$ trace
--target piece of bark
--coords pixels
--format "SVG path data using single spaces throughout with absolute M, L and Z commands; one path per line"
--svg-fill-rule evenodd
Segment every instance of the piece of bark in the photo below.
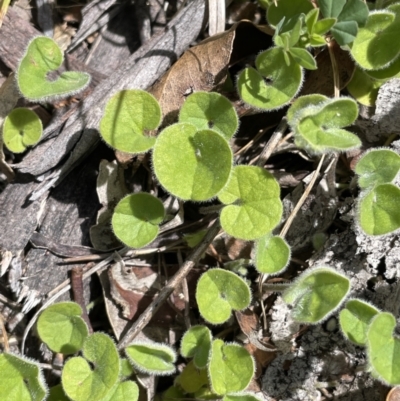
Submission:
M 145 89 L 163 74 L 172 63 L 190 44 L 198 35 L 200 31 L 204 14 L 204 0 L 194 0 L 173 19 L 166 29 L 165 33 L 154 38 L 136 52 L 116 71 L 99 85 L 94 92 L 83 101 L 80 113 L 70 117 L 62 133 L 50 144 L 46 143 L 37 147 L 30 152 L 23 162 L 16 166 L 20 171 L 36 175 L 42 174 L 52 168 L 67 154 L 75 147 L 69 158 L 63 166 L 57 170 L 53 176 L 53 180 L 44 184 L 44 190 L 60 182 L 71 170 L 78 163 L 92 151 L 100 139 L 97 130 L 106 103 L 115 93 L 122 89 Z M 82 129 L 86 130 L 81 136 Z

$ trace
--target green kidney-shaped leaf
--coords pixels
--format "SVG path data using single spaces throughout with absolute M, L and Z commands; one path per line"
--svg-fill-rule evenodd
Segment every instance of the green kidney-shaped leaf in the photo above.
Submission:
M 238 393 L 226 395 L 223 397 L 222 401 L 262 401 L 262 398 L 258 397 L 254 394 L 249 392 L 240 392 L 242 393 Z
M 313 94 L 309 95 L 302 96 L 296 99 L 289 108 L 287 112 L 287 117 L 288 123 L 292 126 L 294 126 L 303 114 L 303 109 L 309 108 L 312 110 L 319 110 L 323 105 L 329 98 L 323 95 L 319 94 Z
M 25 108 L 16 108 L 8 114 L 4 121 L 3 130 L 3 142 L 9 150 L 15 153 L 20 153 L 25 151 L 27 147 L 36 144 L 39 140 L 42 134 L 42 124 L 37 114 L 30 110 Z
M 387 66 L 400 56 L 400 43 L 392 40 L 396 37 L 400 34 L 400 18 L 399 5 L 394 5 L 391 12 L 390 7 L 386 10 L 376 11 L 370 14 L 366 22 L 365 26 L 360 28 L 351 48 L 351 53 L 356 62 L 363 68 L 367 70 L 379 70 Z
M 260 167 L 252 166 L 236 166 L 228 183 L 218 196 L 221 202 L 227 205 L 222 211 L 220 217 L 222 227 L 228 234 L 240 239 L 249 240 L 257 239 L 271 231 L 280 222 L 282 214 L 282 204 L 280 198 L 280 188 L 278 183 L 272 175 L 267 171 Z
M 286 241 L 281 237 L 268 235 L 256 241 L 255 258 L 254 262 L 257 269 L 260 273 L 272 275 L 282 272 L 287 266 L 290 260 L 290 247 Z
M 153 164 L 155 173 L 162 186 L 173 195 L 184 200 L 203 201 L 214 197 L 225 185 L 228 180 L 232 167 L 232 152 L 228 143 L 224 137 L 212 130 L 198 130 L 193 124 L 185 123 L 178 123 L 168 127 L 158 136 L 153 152 Z
M 346 88 L 352 97 L 353 97 L 360 103 L 367 106 L 374 106 L 378 95 L 379 88 L 383 85 L 384 81 L 379 81 L 375 79 L 371 78 L 371 76 L 357 66 L 354 71 L 353 76 Z
M 43 375 L 38 364 L 20 356 L 7 353 L 2 353 L 0 356 L 0 370 L 1 374 L 0 389 L 1 398 L 8 401 L 41 401 L 45 399 L 48 391 L 44 379 Z
M 81 318 L 82 310 L 78 304 L 73 302 L 61 302 L 47 307 L 41 314 L 38 319 L 37 326 L 38 333 L 41 339 L 52 351 L 65 354 L 72 354 L 80 350 L 88 334 L 88 329 L 85 321 Z
M 191 360 L 185 367 L 179 376 L 175 380 L 175 385 L 179 385 L 186 393 L 194 393 L 198 391 L 203 387 L 208 386 L 208 381 L 207 370 L 205 369 L 199 370 L 194 364 Z
M 117 382 L 120 370 L 120 362 L 117 349 L 110 337 L 102 333 L 94 333 L 85 340 L 83 347 L 83 357 L 73 357 L 67 361 L 62 372 L 62 383 L 64 390 L 68 397 L 75 401 L 98 401 L 105 397 L 113 388 Z
M 139 342 L 137 342 L 126 347 L 125 352 L 128 358 L 136 369 L 147 374 L 162 375 L 170 375 L 175 372 L 175 368 L 174 364 L 177 357 L 175 351 L 170 347 L 164 344 Z
M 57 99 L 75 94 L 86 88 L 90 81 L 90 75 L 86 73 L 69 71 L 64 72 L 55 79 L 49 79 L 48 74 L 58 69 L 61 65 L 63 61 L 63 54 L 55 41 L 47 37 L 41 36 L 35 38 L 30 42 L 17 70 L 17 81 L 19 89 L 24 97 L 31 101 L 43 102 Z
M 341 328 L 345 336 L 354 343 L 361 346 L 365 346 L 367 339 L 367 331 L 372 318 L 380 311 L 366 302 L 356 299 L 352 299 L 347 302 L 345 308 L 340 312 L 339 319 Z
M 286 303 L 293 304 L 292 316 L 295 321 L 302 323 L 316 323 L 320 322 L 326 318 L 338 308 L 347 295 L 350 289 L 350 282 L 348 278 L 338 273 L 334 269 L 327 267 L 319 267 L 305 272 L 282 294 L 283 298 Z
M 301 14 L 307 14 L 313 7 L 310 1 L 306 0 L 279 0 L 268 7 L 267 14 L 267 18 L 269 25 L 276 26 L 283 18 L 288 19 L 295 17 Z
M 145 152 L 152 148 L 156 141 L 155 136 L 149 136 L 150 131 L 154 130 L 159 126 L 162 116 L 161 109 L 156 99 L 150 94 L 142 90 L 123 90 L 114 95 L 108 102 L 105 109 L 103 117 L 100 122 L 100 133 L 105 142 L 112 147 L 117 150 L 129 153 L 140 153 Z
M 254 373 L 254 361 L 246 349 L 238 344 L 225 344 L 221 339 L 213 340 L 211 358 L 208 368 L 211 388 L 216 394 L 225 395 L 225 394 L 238 392 L 244 390 L 250 382 Z
M 382 235 L 390 233 L 399 229 L 400 227 L 400 210 L 399 206 L 400 202 L 400 189 L 392 184 L 382 184 L 375 187 L 362 198 L 359 204 L 359 218 L 361 227 L 367 235 Z
M 282 48 L 274 47 L 259 54 L 256 59 L 256 69 L 252 68 L 245 68 L 239 75 L 237 83 L 239 94 L 243 101 L 255 107 L 266 110 L 271 110 L 279 108 L 287 104 L 297 93 L 300 88 L 302 80 L 302 73 L 301 66 L 292 59 L 289 64 L 286 63 L 285 52 Z
M 50 388 L 48 398 L 47 397 L 46 401 L 70 401 L 70 400 L 66 395 L 63 389 L 61 384 L 59 384 Z
M 117 383 L 104 398 L 101 399 L 101 401 L 137 401 L 139 397 L 139 389 L 136 383 L 132 381 L 124 381 L 122 382 L 117 382 Z
M 250 305 L 251 295 L 250 289 L 246 282 L 234 273 L 218 268 L 209 270 L 202 275 L 197 284 L 196 295 L 196 300 L 201 314 L 205 320 L 213 324 L 221 324 L 228 320 L 231 315 L 232 310 L 242 310 Z
M 157 237 L 159 230 L 159 224 L 164 220 L 165 214 L 164 206 L 160 200 L 152 195 L 147 193 L 137 193 L 126 196 L 118 203 L 114 211 L 112 218 L 112 225 L 114 232 L 118 239 L 128 246 L 134 248 L 140 248 L 152 242 Z
M 193 124 L 199 130 L 204 130 L 211 129 L 217 132 L 223 136 L 228 140 L 234 135 L 238 128 L 238 117 L 236 112 L 230 101 L 225 97 L 215 92 L 195 92 L 188 97 L 182 106 L 179 115 L 179 122 L 184 122 Z
M 367 334 L 367 346 L 369 361 L 377 375 L 388 384 L 393 386 L 400 384 L 400 339 L 393 336 L 393 332 L 396 326 L 396 319 L 392 314 L 385 312 L 376 315 L 371 322 Z
M 200 369 L 204 369 L 208 362 L 211 345 L 212 335 L 210 330 L 205 326 L 201 325 L 197 325 L 191 327 L 184 335 L 181 342 L 181 353 L 183 357 L 189 358 L 193 358 L 193 361 L 196 367 Z
M 360 139 L 355 135 L 341 128 L 351 124 L 355 121 L 358 115 L 358 107 L 355 101 L 349 98 L 344 98 L 340 99 L 330 99 L 318 105 L 314 105 L 305 107 L 296 113 L 294 118 L 289 121 L 295 134 L 295 140 L 297 145 L 306 149 L 312 153 L 319 154 L 331 151 L 338 151 L 351 149 L 359 147 L 361 143 Z
M 395 152 L 389 149 L 372 149 L 372 150 L 364 154 L 358 162 L 355 168 L 355 172 L 359 177 L 358 181 L 359 185 L 362 189 L 374 187 L 376 185 L 387 183 L 391 183 L 397 175 L 400 169 L 400 156 Z

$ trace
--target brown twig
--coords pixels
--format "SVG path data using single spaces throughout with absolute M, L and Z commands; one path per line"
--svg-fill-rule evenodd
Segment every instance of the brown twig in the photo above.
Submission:
M 118 344 L 118 348 L 121 349 L 125 347 L 141 332 L 161 306 L 187 275 L 201 257 L 220 230 L 220 225 L 219 220 L 216 220 L 210 228 L 203 239 L 191 253 L 175 275 L 171 278 L 167 284 L 161 291 L 157 297 L 134 323 L 126 333 L 124 337 L 121 338 Z
M 2 314 L 0 312 L 0 328 L 2 333 L 4 344 L 4 350 L 5 352 L 9 352 L 10 348 L 9 347 L 9 343 L 7 334 Z

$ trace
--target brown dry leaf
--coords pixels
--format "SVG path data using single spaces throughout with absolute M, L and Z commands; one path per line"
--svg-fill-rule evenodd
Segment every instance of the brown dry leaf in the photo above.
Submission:
M 310 71 L 306 79 L 305 84 L 300 94 L 300 96 L 317 93 L 330 97 L 334 95 L 333 73 L 331 61 L 328 49 L 325 49 L 317 55 L 316 60 L 318 67 L 318 69 Z M 332 50 L 335 56 L 336 62 L 339 72 L 340 89 L 345 88 L 353 76 L 355 65 L 348 52 L 341 49 L 339 45 L 334 41 L 332 44 Z
M 256 368 L 254 378 L 256 379 L 260 377 L 264 368 L 270 364 L 277 356 L 277 352 L 273 352 L 262 350 L 258 348 L 253 343 L 249 343 L 243 346 L 253 357 L 255 361 L 255 366 Z
M 246 309 L 246 310 L 242 312 L 240 311 L 235 311 L 235 314 L 240 327 L 243 333 L 248 337 L 253 333 L 258 330 L 258 325 L 259 327 L 258 320 L 259 320 L 257 315 L 252 311 L 250 309 Z
M 227 75 L 228 67 L 246 56 L 257 53 L 261 50 L 268 48 L 271 42 L 271 37 L 260 31 L 251 22 L 243 21 L 234 25 L 227 31 L 209 38 L 199 44 L 187 50 L 183 55 L 161 79 L 149 90 L 158 100 L 163 111 L 165 125 L 172 123 L 176 119 L 178 111 L 187 96 L 196 91 L 212 91 L 218 86 L 224 83 Z

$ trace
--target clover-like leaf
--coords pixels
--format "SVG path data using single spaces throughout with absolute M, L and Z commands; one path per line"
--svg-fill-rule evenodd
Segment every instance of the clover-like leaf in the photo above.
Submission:
M 340 326 L 344 335 L 352 342 L 357 345 L 364 346 L 366 345 L 367 337 L 367 330 L 372 319 L 379 311 L 378 309 L 366 302 L 358 299 L 351 299 L 346 303 L 345 308 L 341 311 L 339 316 Z
M 40 314 L 37 324 L 38 333 L 41 339 L 52 351 L 62 353 L 67 355 L 72 354 L 80 350 L 88 334 L 88 328 L 85 322 L 81 317 L 82 313 L 82 309 L 77 303 L 71 302 L 61 302 L 48 307 Z
M 186 393 L 194 393 L 199 390 L 203 387 L 208 385 L 208 377 L 206 369 L 198 369 L 191 360 L 185 367 L 179 376 L 175 380 L 175 384 L 180 386 Z
M 145 342 L 136 342 L 126 347 L 125 352 L 132 365 L 138 370 L 147 374 L 162 375 L 170 375 L 175 372 L 175 368 L 174 364 L 177 357 L 176 352 L 170 347 L 164 344 Z
M 128 359 L 126 358 L 122 358 L 120 361 L 121 368 L 120 371 L 120 379 L 123 380 L 124 380 L 130 377 L 134 372 L 133 368 Z
M 39 364 L 31 361 L 26 358 L 8 353 L 2 353 L 0 356 L 0 370 L 1 374 L 0 387 L 0 393 L 3 399 L 9 401 L 41 401 L 45 399 L 48 391 L 43 375 L 40 369 Z
M 137 401 L 139 397 L 139 389 L 136 383 L 128 380 L 129 381 L 118 382 L 101 401 Z
M 274 229 L 281 219 L 282 213 L 282 204 L 280 198 L 280 188 L 278 183 L 272 175 L 267 171 L 260 167 L 252 166 L 236 166 L 233 170 L 231 178 L 225 188 L 220 192 L 218 196 L 221 202 L 227 205 L 222 211 L 220 217 L 222 227 L 228 234 L 240 239 L 249 240 L 253 240 L 261 237 Z
M 224 396 L 222 400 L 223 401 L 262 401 L 262 398 L 261 398 L 250 392 L 239 392 L 241 393 L 229 394 Z
M 198 130 L 193 124 L 185 123 L 179 123 L 167 127 L 158 137 L 153 152 L 153 161 L 154 171 L 162 186 L 173 195 L 184 200 L 203 201 L 214 197 L 225 185 L 228 180 L 232 167 L 232 151 L 227 141 L 223 136 L 212 130 Z
M 311 153 L 320 154 L 332 151 L 339 151 L 356 148 L 361 145 L 360 139 L 355 135 L 348 131 L 341 128 L 351 124 L 355 121 L 358 115 L 358 107 L 355 101 L 349 98 L 329 99 L 318 104 L 314 104 L 316 99 L 311 96 L 307 98 L 312 100 L 311 105 L 303 107 L 300 111 L 296 102 L 306 103 L 300 98 L 294 102 L 293 106 L 297 112 L 290 112 L 291 119 L 288 121 L 294 132 L 296 145 L 308 150 Z
M 358 182 L 359 186 L 363 189 L 373 187 L 376 185 L 387 183 L 391 183 L 395 178 L 399 172 L 400 168 L 400 156 L 392 150 L 387 148 L 388 149 L 373 149 L 362 156 L 355 167 L 356 174 L 359 175 Z
M 313 56 L 305 49 L 300 48 L 296 47 L 293 47 L 288 50 L 294 61 L 304 68 L 311 70 L 313 70 L 317 69 L 317 65 L 315 60 Z
M 394 337 L 393 332 L 396 326 L 396 319 L 392 314 L 386 312 L 377 314 L 372 320 L 367 331 L 367 346 L 369 361 L 378 377 L 390 385 L 400 385 L 400 340 L 398 337 Z
M 355 98 L 358 102 L 366 106 L 374 106 L 377 98 L 379 89 L 385 81 L 381 81 L 374 79 L 368 74 L 357 66 L 350 81 L 346 87 L 351 96 Z
M 156 141 L 156 137 L 149 135 L 150 131 L 154 130 L 159 126 L 162 116 L 161 109 L 156 99 L 150 94 L 142 90 L 123 90 L 114 95 L 108 102 L 105 108 L 104 115 L 100 122 L 100 133 L 105 142 L 115 149 L 128 153 L 140 153 L 145 152 L 152 148 Z
M 397 41 L 393 42 L 393 38 L 400 34 L 400 4 L 395 4 L 384 10 L 376 11 L 370 14 L 366 22 L 365 26 L 360 28 L 351 48 L 351 53 L 356 62 L 363 68 L 367 70 L 378 70 L 388 66 L 400 56 L 400 43 Z
M 396 186 L 392 184 L 382 184 L 375 187 L 364 196 L 362 198 L 359 203 L 359 215 L 360 225 L 366 234 L 371 235 L 382 235 L 390 233 L 399 229 L 400 227 L 400 208 L 398 207 L 400 203 L 400 189 Z
M 287 266 L 290 260 L 290 247 L 283 237 L 267 235 L 267 236 L 260 238 L 256 243 L 255 254 L 255 258 L 254 262 L 257 269 L 260 273 L 272 275 L 282 272 Z
M 290 19 L 295 19 L 301 14 L 307 14 L 313 7 L 310 1 L 306 0 L 280 0 L 275 2 L 268 7 L 267 14 L 267 20 L 270 25 L 275 26 L 284 18 L 287 20 Z
M 16 108 L 10 112 L 4 121 L 3 130 L 3 142 L 9 150 L 15 153 L 20 153 L 25 151 L 27 147 L 36 144 L 39 140 L 42 134 L 42 124 L 37 114 L 30 110 L 25 108 Z
M 217 132 L 223 136 L 228 140 L 234 135 L 238 128 L 238 117 L 236 112 L 230 101 L 225 97 L 215 92 L 203 92 L 196 92 L 187 97 L 179 113 L 179 122 L 184 122 L 193 124 L 199 130 L 204 130 L 211 129 Z
M 211 358 L 208 367 L 211 388 L 216 394 L 225 395 L 225 394 L 238 392 L 244 390 L 250 382 L 254 373 L 254 361 L 246 349 L 238 344 L 225 344 L 221 339 L 213 340 Z
M 294 125 L 303 112 L 303 109 L 315 107 L 313 109 L 317 109 L 323 105 L 329 98 L 326 96 L 319 94 L 312 94 L 308 95 L 302 96 L 296 99 L 289 108 L 286 115 L 289 124 Z
M 196 300 L 201 314 L 205 320 L 213 324 L 221 324 L 228 320 L 231 315 L 232 310 L 242 310 L 249 306 L 251 299 L 251 294 L 250 289 L 246 282 L 234 273 L 220 268 L 210 269 L 201 276 L 197 284 L 196 295 Z
M 181 342 L 181 353 L 183 357 L 189 358 L 193 358 L 194 363 L 197 368 L 201 369 L 205 368 L 208 362 L 211 347 L 212 335 L 210 330 L 205 326 L 201 325 L 197 325 L 192 327 L 183 335 Z
M 134 248 L 140 248 L 152 242 L 157 237 L 159 230 L 159 224 L 164 220 L 165 214 L 164 206 L 160 200 L 152 195 L 147 193 L 137 193 L 126 196 L 118 203 L 114 211 L 112 218 L 112 225 L 114 232 L 118 239 L 128 246 Z
M 113 388 L 117 382 L 120 370 L 120 362 L 117 349 L 111 338 L 105 334 L 101 333 L 94 333 L 85 340 L 83 347 L 83 357 L 73 357 L 67 361 L 62 372 L 62 383 L 64 390 L 68 397 L 75 401 L 98 401 L 105 397 Z
M 348 278 L 338 273 L 334 269 L 327 267 L 320 267 L 306 271 L 281 295 L 287 304 L 293 304 L 292 316 L 295 321 L 302 323 L 317 323 L 322 321 L 336 310 L 341 304 L 347 295 L 350 289 L 350 282 Z
M 53 39 L 43 36 L 35 38 L 30 42 L 17 70 L 17 81 L 19 89 L 24 97 L 31 101 L 41 102 L 50 101 L 75 94 L 86 88 L 90 81 L 90 75 L 83 72 L 67 71 L 62 73 L 55 79 L 49 79 L 49 74 L 58 69 L 61 65 L 63 61 L 63 53 Z
M 256 59 L 256 69 L 252 68 L 245 68 L 239 75 L 237 83 L 239 94 L 243 101 L 255 107 L 265 110 L 270 110 L 277 109 L 287 104 L 297 93 L 301 87 L 302 77 L 302 70 L 300 65 L 292 59 L 289 58 L 289 64 L 286 63 L 287 54 L 281 47 L 274 47 L 259 54 Z

